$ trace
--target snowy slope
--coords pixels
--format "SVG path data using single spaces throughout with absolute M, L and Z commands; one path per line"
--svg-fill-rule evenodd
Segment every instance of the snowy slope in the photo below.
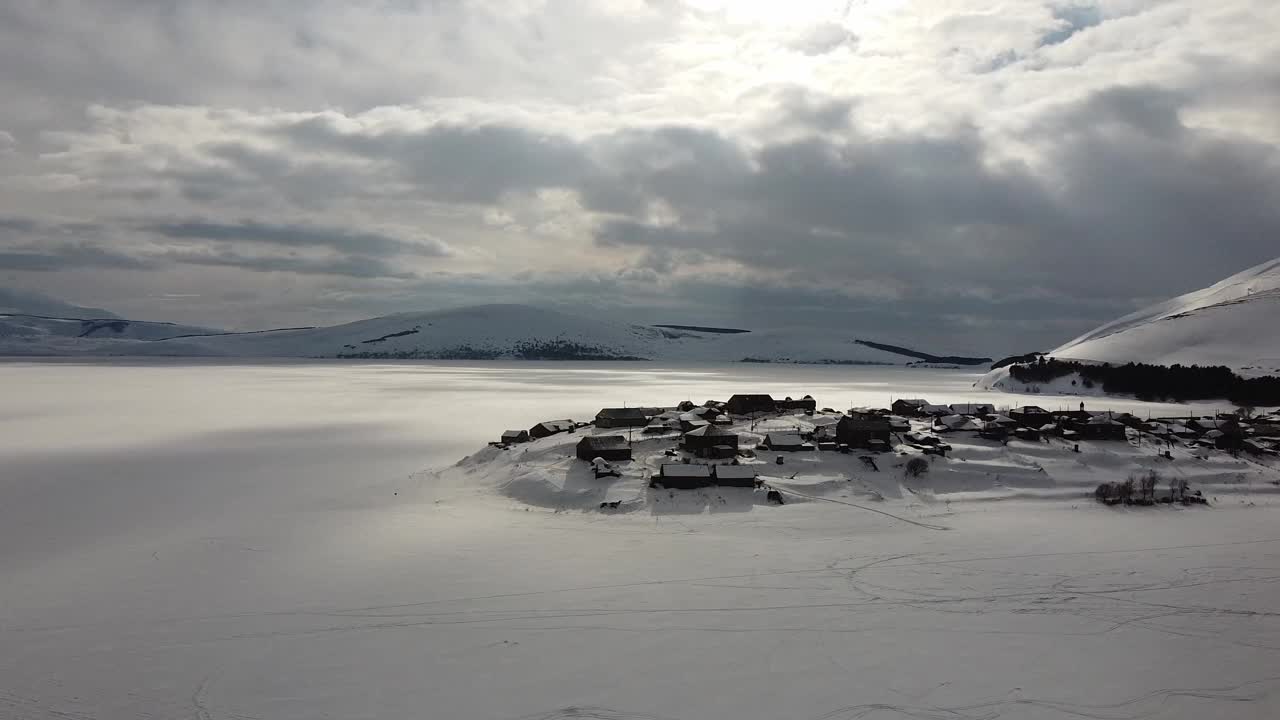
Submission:
M 1280 316 L 1280 262 L 1279 258 L 1246 270 L 1207 288 L 1180 296 L 1128 315 L 1073 340 L 1049 353 L 1057 357 L 1117 363 L 1134 361 L 1168 365 L 1173 364 L 1225 365 L 1245 374 L 1268 374 L 1280 371 L 1280 326 L 1275 322 Z

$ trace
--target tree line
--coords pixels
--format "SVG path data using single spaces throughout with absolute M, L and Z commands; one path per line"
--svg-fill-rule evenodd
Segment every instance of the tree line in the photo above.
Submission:
M 1087 388 L 1099 384 L 1106 393 L 1134 395 L 1139 400 L 1181 402 L 1202 400 L 1225 399 L 1236 405 L 1247 407 L 1273 406 L 1280 405 L 1280 377 L 1243 378 L 1224 366 L 1173 365 L 1169 366 L 1135 363 L 1121 365 L 1091 364 L 1040 357 L 1036 362 L 1010 365 L 1010 376 L 1024 384 L 1045 383 L 1074 373 L 1079 375 Z

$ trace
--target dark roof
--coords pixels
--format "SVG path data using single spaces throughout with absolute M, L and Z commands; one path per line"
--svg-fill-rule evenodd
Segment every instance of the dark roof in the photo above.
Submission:
M 772 445 L 801 445 L 805 442 L 800 435 L 792 433 L 768 433 L 766 436 L 766 443 Z
M 578 445 L 584 445 L 595 450 L 622 449 L 630 448 L 625 437 L 620 435 L 596 435 L 583 437 Z
M 909 405 L 918 406 L 922 406 L 928 404 L 926 399 L 900 399 L 894 402 L 900 402 Z
M 603 408 L 596 415 L 597 419 L 601 417 L 613 419 L 645 419 L 647 416 L 643 408 Z
M 730 479 L 753 478 L 758 474 L 752 465 L 720 465 L 714 467 L 715 476 L 718 478 Z
M 775 402 L 774 399 L 768 394 L 735 394 L 729 398 L 729 402 L 733 402 L 735 399 L 741 401 Z
M 561 431 L 574 429 L 574 424 L 572 420 L 565 419 L 561 420 L 544 421 L 539 423 L 534 427 L 540 426 L 550 430 L 556 430 Z
M 661 465 L 661 474 L 664 477 L 677 478 L 707 478 L 711 477 L 711 469 L 705 465 L 685 464 L 674 463 Z
M 502 433 L 502 437 L 518 437 L 522 435 L 526 435 L 528 431 L 520 430 L 507 430 Z

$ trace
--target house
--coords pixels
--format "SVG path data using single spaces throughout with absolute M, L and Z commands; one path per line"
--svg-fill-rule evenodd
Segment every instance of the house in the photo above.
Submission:
M 502 444 L 512 444 L 529 442 L 530 436 L 530 432 L 523 430 L 509 430 L 502 433 L 501 440 Z
M 800 435 L 792 433 L 769 433 L 766 436 L 763 444 L 770 450 L 783 452 L 806 451 L 813 450 L 814 446 L 803 439 Z
M 658 434 L 679 431 L 680 427 L 679 422 L 674 420 L 665 420 L 655 416 L 643 429 L 643 433 Z
M 1002 426 L 1009 430 L 1011 430 L 1019 426 L 1019 422 L 1007 416 L 1003 415 L 997 413 L 988 417 L 989 420 Z
M 930 403 L 923 399 L 900 399 L 894 401 L 891 406 L 891 410 L 893 414 L 903 416 L 918 416 L 923 414 L 922 409 Z
M 1046 410 L 1038 406 L 1030 405 L 1015 408 L 1009 411 L 1008 416 L 1023 426 L 1030 428 L 1039 428 L 1045 425 L 1053 423 L 1053 415 Z
M 780 411 L 795 410 L 801 410 L 811 413 L 816 411 L 816 401 L 810 394 L 799 400 L 794 400 L 790 397 L 775 402 L 775 408 Z
M 1021 440 L 1032 442 L 1039 442 L 1042 436 L 1040 430 L 1032 427 L 1018 427 L 1013 432 L 1015 437 Z
M 706 427 L 710 425 L 709 420 L 703 419 L 691 414 L 686 414 L 679 417 L 679 425 L 681 432 L 686 433 L 702 427 Z
M 951 408 L 947 405 L 936 405 L 927 403 L 919 409 L 919 414 L 923 416 L 929 416 L 938 417 L 952 414 Z
M 836 427 L 836 438 L 838 443 L 845 444 L 852 448 L 868 448 L 873 447 L 873 441 L 879 441 L 887 446 L 890 441 L 892 429 L 888 418 L 884 416 L 864 414 L 852 414 L 841 418 Z
M 1089 421 L 1082 423 L 1078 421 L 1068 425 L 1069 429 L 1076 431 L 1081 438 L 1091 440 L 1106 440 L 1123 441 L 1127 439 L 1126 426 L 1112 419 L 1106 413 L 1092 417 Z
M 950 407 L 952 414 L 968 416 L 983 416 L 995 413 L 995 406 L 987 403 L 952 403 Z
M 777 407 L 776 403 L 770 395 L 764 394 L 735 394 L 729 399 L 724 408 L 727 412 L 737 415 L 747 415 L 757 413 L 764 413 L 775 412 Z
M 560 420 L 546 421 L 539 423 L 531 428 L 528 433 L 531 438 L 537 439 L 546 437 L 563 432 L 573 432 L 575 425 L 572 420 Z
M 895 415 L 890 415 L 885 417 L 889 424 L 891 431 L 896 433 L 907 432 L 911 430 L 910 422 L 907 418 Z
M 651 480 L 651 486 L 669 489 L 694 489 L 713 486 L 715 482 L 712 476 L 710 467 L 705 465 L 687 464 L 662 464 L 658 475 Z
M 685 433 L 682 439 L 682 449 L 701 457 L 724 456 L 733 457 L 737 452 L 739 444 L 739 437 L 737 433 L 723 428 L 709 425 L 704 426 Z
M 576 446 L 576 457 L 589 462 L 599 457 L 609 461 L 632 460 L 631 448 L 624 436 L 618 435 L 594 435 L 583 437 Z
M 646 414 L 645 409 L 641 408 L 604 408 L 595 416 L 595 425 L 600 428 L 639 427 L 644 427 L 648 422 L 650 415 Z
M 723 487 L 731 487 L 754 488 L 756 483 L 757 473 L 753 466 L 747 465 L 718 465 L 713 467 L 713 473 L 717 485 Z
M 1000 441 L 1008 440 L 1009 430 L 1006 426 L 994 421 L 980 421 L 978 433 L 979 437 L 986 439 Z
M 978 423 L 971 418 L 958 414 L 954 414 L 935 419 L 934 431 L 976 431 L 981 429 Z

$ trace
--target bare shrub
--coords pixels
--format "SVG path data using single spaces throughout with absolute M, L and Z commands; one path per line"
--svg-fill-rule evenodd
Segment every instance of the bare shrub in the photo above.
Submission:
M 909 477 L 916 478 L 928 472 L 929 468 L 929 464 L 924 458 L 916 457 L 907 462 L 904 469 L 905 474 Z

